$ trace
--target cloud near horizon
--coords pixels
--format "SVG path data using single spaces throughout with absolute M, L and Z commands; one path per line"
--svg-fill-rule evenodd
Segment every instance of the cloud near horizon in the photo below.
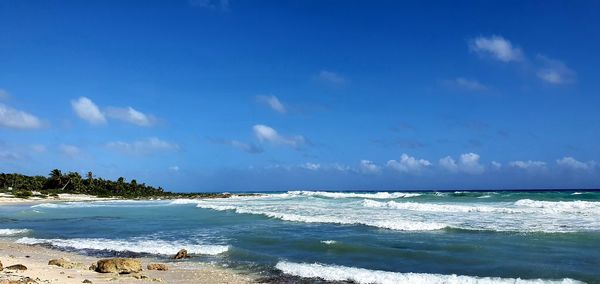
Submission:
M 389 160 L 386 164 L 386 166 L 402 173 L 417 174 L 421 173 L 424 169 L 432 165 L 430 162 L 424 159 L 417 159 L 404 153 L 403 153 L 399 161 L 395 160 Z
M 109 142 L 106 145 L 108 148 L 116 150 L 123 153 L 132 154 L 150 154 L 159 152 L 178 151 L 181 147 L 177 144 L 162 140 L 158 138 L 154 137 L 150 137 L 150 138 L 128 142 L 119 141 Z
M 479 163 L 480 157 L 477 153 L 466 153 L 461 155 L 460 156 L 457 162 L 451 156 L 447 156 L 439 160 L 439 165 L 444 169 L 450 172 L 460 172 L 470 174 L 480 174 L 485 171 L 485 167 Z

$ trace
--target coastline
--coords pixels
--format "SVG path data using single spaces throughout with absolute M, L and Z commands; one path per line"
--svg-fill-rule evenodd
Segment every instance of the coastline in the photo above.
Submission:
M 135 258 L 142 262 L 143 271 L 141 273 L 131 274 L 99 273 L 88 269 L 89 266 L 102 258 L 77 254 L 72 252 L 63 251 L 40 246 L 19 244 L 6 240 L 0 240 L 0 260 L 4 268 L 0 273 L 0 283 L 11 283 L 5 280 L 15 280 L 28 277 L 39 283 L 83 283 L 86 279 L 94 283 L 138 283 L 142 282 L 167 283 L 230 283 L 237 284 L 256 283 L 255 277 L 248 275 L 244 275 L 233 270 L 210 264 L 190 261 L 178 261 L 162 258 Z M 70 262 L 82 263 L 82 267 L 69 269 L 47 264 L 50 259 L 68 258 Z M 165 263 L 168 267 L 168 271 L 147 270 L 146 265 L 150 263 Z M 27 270 L 23 271 L 9 270 L 5 267 L 16 264 L 26 265 Z

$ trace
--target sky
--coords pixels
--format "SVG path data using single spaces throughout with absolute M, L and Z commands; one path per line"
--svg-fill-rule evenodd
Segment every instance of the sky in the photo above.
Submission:
M 597 69 L 600 64 L 600 1 L 309 1 L 175 0 L 98 0 L 94 1 L 0 0 L 0 171 L 46 176 L 54 167 L 114 179 L 120 176 L 179 192 L 283 190 L 305 189 L 340 190 L 600 188 L 600 82 Z

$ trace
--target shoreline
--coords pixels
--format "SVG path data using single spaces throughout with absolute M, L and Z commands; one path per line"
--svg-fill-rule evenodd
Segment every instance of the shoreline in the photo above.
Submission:
M 4 268 L 0 273 L 0 283 L 11 283 L 4 280 L 15 280 L 29 277 L 37 283 L 83 283 L 86 279 L 94 283 L 138 283 L 142 282 L 165 283 L 228 283 L 237 284 L 256 283 L 258 277 L 249 275 L 230 269 L 208 263 L 189 261 L 179 261 L 165 258 L 151 257 L 134 258 L 141 261 L 143 270 L 139 273 L 130 274 L 100 273 L 88 269 L 91 264 L 105 258 L 84 255 L 41 246 L 20 244 L 5 240 L 0 240 L 0 260 Z M 83 264 L 75 268 L 70 269 L 48 264 L 48 260 L 65 258 L 72 262 Z M 147 270 L 146 266 L 150 263 L 162 263 L 167 265 L 168 271 Z M 26 266 L 28 270 L 22 271 L 8 270 L 7 266 L 19 264 Z

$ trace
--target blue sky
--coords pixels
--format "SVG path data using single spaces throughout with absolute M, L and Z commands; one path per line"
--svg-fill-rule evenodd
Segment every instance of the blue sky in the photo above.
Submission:
M 600 65 L 600 3 L 596 1 L 241 1 L 237 0 L 109 1 L 58 1 L 0 0 L 0 171 L 46 175 L 52 168 L 93 173 L 104 178 L 127 177 L 178 191 L 286 190 L 291 189 L 447 189 L 600 187 L 600 118 L 598 114 L 600 82 L 596 68 Z

